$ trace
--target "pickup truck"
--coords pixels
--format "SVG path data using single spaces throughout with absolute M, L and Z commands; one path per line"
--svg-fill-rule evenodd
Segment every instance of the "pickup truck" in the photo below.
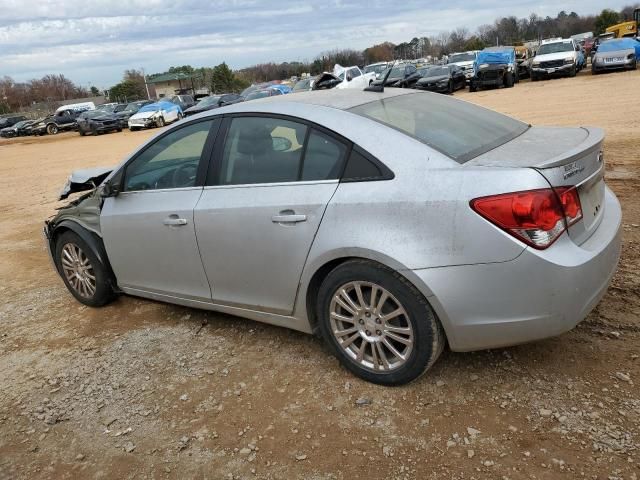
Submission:
M 585 58 L 581 47 L 575 40 L 570 39 L 557 38 L 543 41 L 532 61 L 531 72 L 531 80 L 536 81 L 542 78 L 554 76 L 560 76 L 575 77 L 577 72 L 585 67 Z
M 76 120 L 81 111 L 73 110 L 59 110 L 55 114 L 45 118 L 37 124 L 33 126 L 31 133 L 34 135 L 43 135 L 47 134 L 54 135 L 61 131 L 74 130 L 78 129 Z

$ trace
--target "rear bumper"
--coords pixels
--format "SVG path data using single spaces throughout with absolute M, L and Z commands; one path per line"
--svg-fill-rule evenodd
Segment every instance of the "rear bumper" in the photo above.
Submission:
M 572 329 L 587 316 L 604 295 L 617 267 L 621 246 L 621 211 L 619 203 L 613 193 L 606 187 L 604 204 L 605 212 L 601 225 L 583 245 L 577 245 L 565 234 L 548 250 L 538 251 L 527 247 L 518 258 L 508 262 L 447 267 L 413 271 L 433 294 L 429 301 L 441 320 L 453 351 L 466 351 L 515 345 L 558 335 Z

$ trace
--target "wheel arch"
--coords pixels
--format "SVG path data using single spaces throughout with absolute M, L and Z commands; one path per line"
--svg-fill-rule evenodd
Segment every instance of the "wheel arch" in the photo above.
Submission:
M 73 220 L 64 220 L 55 225 L 50 234 L 49 240 L 50 251 L 54 253 L 54 260 L 55 256 L 57 240 L 64 232 L 71 231 L 78 235 L 89 247 L 98 260 L 104 265 L 108 272 L 113 289 L 117 289 L 117 280 L 110 264 L 102 238 L 95 233 L 89 230 Z M 54 262 L 59 274 L 62 274 L 59 270 L 56 262 Z
M 381 265 L 396 272 L 404 277 L 422 294 L 430 305 L 444 329 L 446 335 L 448 328 L 447 321 L 442 322 L 439 302 L 432 302 L 434 295 L 430 288 L 410 269 L 393 259 L 385 255 L 367 250 L 357 249 L 355 251 L 343 252 L 325 255 L 308 267 L 301 284 L 304 288 L 298 299 L 298 310 L 307 318 L 311 332 L 317 334 L 319 326 L 316 311 L 317 296 L 320 286 L 329 273 L 340 265 L 352 260 L 363 260 Z

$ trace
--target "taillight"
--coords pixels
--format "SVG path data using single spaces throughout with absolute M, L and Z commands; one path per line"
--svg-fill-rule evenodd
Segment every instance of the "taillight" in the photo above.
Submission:
M 537 249 L 544 249 L 548 247 L 570 226 L 579 220 L 582 216 L 580 201 L 575 187 L 561 187 L 554 189 L 543 189 L 509 193 L 478 198 L 470 202 L 472 209 L 489 221 L 525 243 Z

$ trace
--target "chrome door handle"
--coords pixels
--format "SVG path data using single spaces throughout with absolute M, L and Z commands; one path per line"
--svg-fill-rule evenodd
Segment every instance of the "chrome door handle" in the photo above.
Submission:
M 295 214 L 284 214 L 276 215 L 272 216 L 272 222 L 277 223 L 296 223 L 303 222 L 307 220 L 307 216 L 302 214 Z
M 169 217 L 169 218 L 164 219 L 163 224 L 167 226 L 182 226 L 187 224 L 188 223 L 186 219 L 182 218 Z

